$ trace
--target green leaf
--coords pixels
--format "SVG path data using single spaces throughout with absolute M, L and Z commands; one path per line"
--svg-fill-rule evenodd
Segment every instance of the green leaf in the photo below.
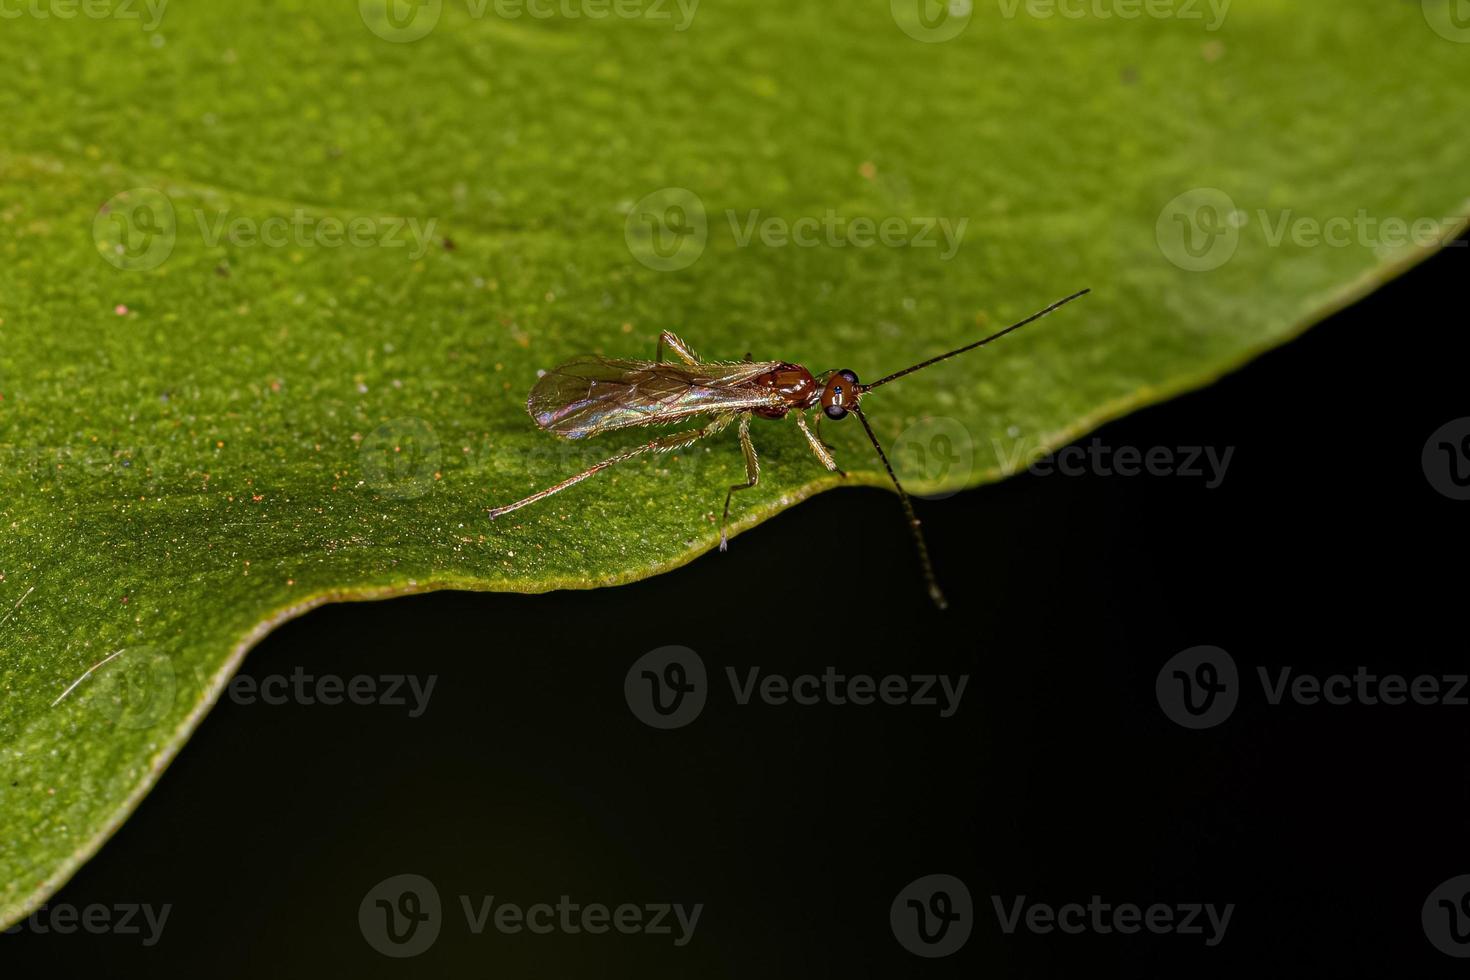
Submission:
M 26 12 L 0 29 L 0 119 L 0 801 L 0 924 L 14 921 L 49 896 L 131 812 L 262 634 L 319 603 L 449 587 L 527 591 L 615 585 L 675 567 L 712 548 L 725 488 L 744 472 L 733 433 L 676 455 L 637 459 L 492 525 L 486 513 L 644 438 L 641 432 L 563 444 L 536 429 L 522 407 L 538 370 L 583 353 L 649 357 L 659 330 L 672 327 L 709 358 L 778 358 L 875 377 L 974 338 L 1084 286 L 1094 295 L 994 346 L 873 393 L 865 407 L 915 489 L 943 493 L 997 478 L 1106 419 L 1209 380 L 1288 338 L 1432 251 L 1466 215 L 1470 38 L 1445 2 L 1236 3 L 1158 4 L 858 4 L 583 2 L 536 7 L 457 0 L 397 5 L 283 3 L 82 6 L 71 19 Z M 840 481 L 819 468 L 791 421 L 755 425 L 763 482 L 735 499 L 737 531 Z M 852 484 L 885 482 L 855 423 L 826 426 Z

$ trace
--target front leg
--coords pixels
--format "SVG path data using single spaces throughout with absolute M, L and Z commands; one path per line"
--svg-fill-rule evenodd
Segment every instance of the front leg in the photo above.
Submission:
M 844 478 L 847 476 L 846 472 L 840 469 L 837 465 L 829 447 L 814 434 L 808 426 L 803 414 L 798 410 L 795 414 L 797 423 L 813 452 L 826 468 Z
M 739 436 L 745 459 L 747 478 L 746 483 L 733 485 L 728 489 L 720 529 L 720 548 L 722 552 L 728 550 L 726 529 L 733 492 L 754 488 L 759 481 L 759 461 L 749 436 L 749 428 L 752 415 L 747 411 L 740 417 Z
M 664 330 L 660 334 L 656 349 L 656 362 L 662 363 L 664 359 L 664 352 L 665 348 L 672 350 L 680 359 L 690 366 L 697 366 L 701 363 L 697 355 L 676 335 L 672 331 Z
M 831 453 L 833 447 L 826 443 L 821 435 L 822 429 L 822 421 L 825 416 L 823 412 L 819 410 L 815 413 L 816 423 L 816 437 L 818 442 Z

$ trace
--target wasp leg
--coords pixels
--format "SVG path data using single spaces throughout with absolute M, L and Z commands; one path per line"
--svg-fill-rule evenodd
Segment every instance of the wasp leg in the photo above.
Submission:
M 794 413 L 799 427 L 806 438 L 812 451 L 823 465 L 830 471 L 835 473 L 846 479 L 847 473 L 838 467 L 830 448 L 815 435 L 808 426 L 803 414 L 799 411 Z
M 697 366 L 701 363 L 698 357 L 687 344 L 671 331 L 665 330 L 660 334 L 656 350 L 656 362 L 663 362 L 665 348 L 672 350 L 680 359 L 690 366 Z
M 714 435 L 725 428 L 734 418 L 734 414 L 725 414 L 714 418 L 702 428 L 674 433 L 651 441 L 626 452 L 602 461 L 586 470 L 563 481 L 512 504 L 490 510 L 489 515 L 492 520 L 557 493 L 574 485 L 617 463 L 649 453 L 661 453 L 683 448 L 701 439 Z
M 747 412 L 740 416 L 739 436 L 745 459 L 747 478 L 746 483 L 733 485 L 728 489 L 720 529 L 720 551 L 726 551 L 728 547 L 726 530 L 732 497 L 734 492 L 755 487 L 759 479 L 759 463 L 757 455 L 749 436 L 749 429 L 751 414 Z

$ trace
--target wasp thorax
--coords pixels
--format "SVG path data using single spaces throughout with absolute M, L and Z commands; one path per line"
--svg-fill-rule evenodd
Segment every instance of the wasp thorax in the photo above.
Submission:
M 827 417 L 834 420 L 843 418 L 858 399 L 858 377 L 853 371 L 844 369 L 834 373 L 828 380 L 820 398 L 823 410 Z

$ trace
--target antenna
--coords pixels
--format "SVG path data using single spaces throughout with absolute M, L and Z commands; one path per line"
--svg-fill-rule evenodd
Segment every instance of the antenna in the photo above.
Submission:
M 947 609 L 948 604 L 938 584 L 929 556 L 925 539 L 910 499 L 897 477 L 885 453 L 865 415 L 858 404 L 854 402 L 851 411 L 857 415 L 895 487 L 897 491 L 906 514 L 914 537 L 930 596 L 940 610 Z
M 870 384 L 859 385 L 859 394 L 863 393 L 939 362 L 943 361 L 994 341 L 1049 314 L 1075 300 L 1089 293 L 1091 289 L 1083 289 L 1008 327 L 985 338 L 901 370 Z

